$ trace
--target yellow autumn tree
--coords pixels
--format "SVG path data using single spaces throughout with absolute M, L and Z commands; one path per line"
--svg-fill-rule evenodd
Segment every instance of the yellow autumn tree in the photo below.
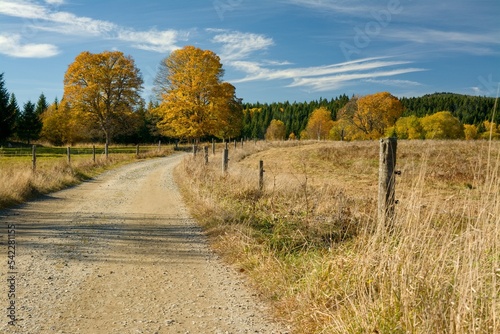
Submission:
M 266 131 L 265 138 L 267 140 L 284 140 L 286 135 L 286 127 L 284 123 L 280 120 L 273 119 L 268 127 Z
M 424 117 L 420 120 L 426 139 L 457 139 L 464 138 L 464 130 L 463 126 L 458 119 L 453 116 L 449 111 L 441 111 L 434 114 L 430 115 Z
M 54 145 L 73 144 L 80 141 L 89 140 L 91 134 L 88 129 L 87 125 L 78 120 L 78 116 L 72 111 L 64 99 L 60 103 L 56 101 L 47 108 L 45 112 L 42 113 L 41 118 L 43 126 L 42 125 L 41 137 Z
M 468 124 L 464 124 L 464 131 L 465 139 L 467 140 L 471 140 L 478 139 L 478 127 L 475 125 Z
M 357 104 L 357 109 L 353 115 L 353 123 L 358 129 L 362 131 L 364 139 L 377 139 L 385 135 L 386 129 L 394 125 L 397 120 L 403 113 L 403 106 L 399 100 L 388 92 L 380 92 L 374 94 L 365 96 L 358 99 Z
M 416 116 L 412 115 L 407 117 L 402 117 L 397 120 L 393 128 L 388 129 L 387 133 L 385 134 L 390 135 L 394 130 L 396 133 L 398 138 L 403 139 L 425 139 L 425 134 L 421 124 L 420 119 Z
M 307 137 L 311 139 L 324 140 L 328 138 L 331 127 L 332 129 L 333 123 L 330 111 L 324 107 L 321 107 L 315 110 L 314 110 L 309 119 L 306 127 Z
M 222 82 L 223 70 L 220 59 L 214 52 L 197 48 L 193 46 L 188 46 L 173 52 L 161 62 L 157 77 L 155 90 L 161 97 L 161 104 L 155 111 L 162 120 L 157 125 L 164 135 L 183 139 L 199 139 L 205 136 L 211 135 L 221 138 L 235 137 L 240 134 L 243 116 L 241 101 L 235 97 L 235 87 L 226 82 Z
M 134 109 L 143 102 L 140 94 L 143 82 L 140 72 L 132 58 L 118 51 L 107 51 L 95 54 L 86 51 L 79 54 L 73 63 L 69 65 L 64 78 L 64 99 L 71 109 L 78 114 L 79 121 L 95 124 L 102 133 L 106 143 L 110 143 L 113 136 L 132 130 L 135 124 Z

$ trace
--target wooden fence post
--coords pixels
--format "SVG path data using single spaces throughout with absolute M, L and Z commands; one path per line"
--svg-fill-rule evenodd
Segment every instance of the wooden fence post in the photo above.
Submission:
M 223 151 L 222 162 L 222 169 L 223 173 L 227 172 L 228 166 L 228 148 L 228 144 L 226 141 L 226 145 Z
M 192 147 L 193 157 L 196 157 L 197 152 L 197 148 L 196 144 L 193 144 Z
M 36 145 L 32 145 L 32 169 L 34 173 L 36 170 Z
M 237 146 L 237 142 L 238 141 L 234 140 L 234 147 L 236 150 Z
M 92 150 L 93 159 L 93 163 L 97 162 L 96 161 L 96 152 L 95 145 L 93 145 Z
M 69 165 L 71 162 L 71 149 L 68 145 L 67 150 L 67 159 Z
M 216 149 L 215 141 L 216 140 L 212 139 L 212 154 L 215 155 Z
M 139 144 L 137 144 L 136 147 L 136 156 L 139 156 L 140 149 L 139 148 Z
M 158 145 L 158 150 L 162 149 L 161 148 L 161 140 L 159 140 Z
M 380 139 L 379 173 L 378 205 L 378 217 L 379 223 L 386 225 L 391 230 L 394 216 L 395 194 L 395 172 L 397 143 L 397 138 L 391 137 L 393 138 Z
M 205 164 L 208 164 L 209 160 L 209 148 L 208 146 L 204 146 L 204 152 Z
M 261 191 L 263 190 L 264 182 L 264 171 L 263 162 L 261 159 L 259 162 L 259 190 Z
M 109 151 L 109 147 L 107 142 L 105 145 L 105 155 L 106 159 L 108 159 Z

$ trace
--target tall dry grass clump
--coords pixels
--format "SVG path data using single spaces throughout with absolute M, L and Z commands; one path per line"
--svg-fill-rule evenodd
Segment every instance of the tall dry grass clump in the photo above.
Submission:
M 284 321 L 292 324 L 297 333 L 500 333 L 500 231 L 500 143 L 447 141 L 399 141 L 397 166 L 402 172 L 396 183 L 397 206 L 394 227 L 390 232 L 383 226 L 379 226 L 376 218 L 378 166 L 378 142 L 338 143 L 327 142 L 299 145 L 247 144 L 245 149 L 231 150 L 229 172 L 222 174 L 220 155 L 212 156 L 207 166 L 201 158 L 188 157 L 176 173 L 184 191 L 192 204 L 193 212 L 211 233 L 214 247 L 249 275 L 262 294 L 274 304 L 277 316 Z M 265 188 L 258 190 L 258 160 L 263 160 L 265 167 Z

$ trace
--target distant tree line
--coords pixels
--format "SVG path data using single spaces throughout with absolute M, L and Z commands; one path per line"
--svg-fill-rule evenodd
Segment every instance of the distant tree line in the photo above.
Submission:
M 117 51 L 94 54 L 82 52 L 68 68 L 64 80 L 64 97 L 49 104 L 42 92 L 36 103 L 28 101 L 20 108 L 14 94 L 7 91 L 2 73 L 0 77 L 0 144 L 5 145 L 9 140 L 30 143 L 39 139 L 55 145 L 70 145 L 81 142 L 147 143 L 178 140 L 235 139 L 241 138 L 277 140 L 296 139 L 363 140 L 392 135 L 405 139 L 500 138 L 500 111 L 492 120 L 495 98 L 445 93 L 438 93 L 416 97 L 399 99 L 386 92 L 363 96 L 348 96 L 344 94 L 330 99 L 322 98 L 308 102 L 243 103 L 235 94 L 234 86 L 221 80 L 224 72 L 219 57 L 210 51 L 189 46 L 174 52 L 160 63 L 155 85 L 156 100 L 146 103 L 140 96 L 143 80 L 132 58 Z

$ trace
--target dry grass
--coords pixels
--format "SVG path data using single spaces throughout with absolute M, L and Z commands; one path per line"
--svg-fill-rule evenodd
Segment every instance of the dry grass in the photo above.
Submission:
M 107 160 L 104 156 L 97 157 L 95 164 L 91 155 L 73 155 L 69 164 L 66 157 L 41 157 L 37 159 L 36 173 L 32 171 L 32 164 L 31 157 L 26 156 L 16 157 L 0 157 L 0 209 L 15 205 L 37 196 L 59 190 L 77 184 L 94 176 L 110 168 L 136 160 L 138 158 L 133 154 L 110 154 Z M 158 151 L 141 154 L 139 158 L 146 158 L 171 154 L 174 150 L 170 146 Z
M 284 321 L 291 323 L 298 333 L 500 333 L 500 143 L 454 141 L 399 141 L 397 168 L 403 172 L 397 180 L 396 189 L 398 201 L 395 228 L 391 234 L 377 224 L 376 207 L 378 172 L 378 142 L 286 144 L 247 144 L 244 149 L 230 150 L 230 167 L 226 176 L 221 173 L 221 156 L 216 154 L 205 167 L 201 158 L 194 162 L 191 156 L 177 172 L 182 188 L 192 204 L 193 212 L 204 224 L 213 237 L 215 247 L 249 275 L 266 298 L 273 301 L 278 316 Z M 264 160 L 266 182 L 264 191 L 258 191 L 258 160 Z

